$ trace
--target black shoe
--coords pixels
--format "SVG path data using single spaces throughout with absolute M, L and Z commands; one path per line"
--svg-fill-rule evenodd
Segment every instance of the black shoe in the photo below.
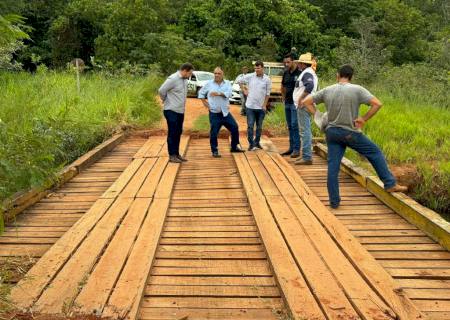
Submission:
M 182 163 L 182 159 L 181 161 L 177 156 L 173 155 L 169 157 L 169 162 L 174 163 Z
M 301 154 L 297 151 L 293 152 L 292 152 L 290 156 L 292 158 L 298 158 L 300 155 Z
M 212 155 L 214 158 L 220 158 L 221 156 L 217 151 L 215 152 L 213 152 Z
M 231 148 L 230 151 L 232 153 L 241 153 L 245 152 L 245 151 L 238 147 L 234 148 L 235 149 Z
M 283 156 L 288 156 L 292 154 L 292 151 L 289 150 L 280 154 Z
M 258 149 L 264 150 L 263 149 L 263 148 L 259 143 L 254 146 Z
M 338 209 L 339 208 L 339 204 L 330 204 L 330 207 L 333 209 Z
M 183 162 L 187 162 L 188 160 L 184 158 L 180 155 L 177 155 L 177 158 Z
M 254 147 L 253 145 L 249 145 L 248 150 L 248 151 L 252 151 Z

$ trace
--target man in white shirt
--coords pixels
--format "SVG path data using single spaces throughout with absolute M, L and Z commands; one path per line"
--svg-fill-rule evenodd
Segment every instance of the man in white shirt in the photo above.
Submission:
M 262 149 L 260 142 L 263 122 L 267 108 L 267 104 L 270 96 L 271 88 L 271 81 L 269 77 L 264 74 L 264 65 L 262 61 L 256 61 L 254 67 L 255 72 L 244 76 L 240 82 L 241 88 L 247 96 L 246 107 L 248 131 L 247 131 L 249 146 L 249 151 L 253 151 L 258 149 Z M 242 84 L 246 81 L 248 84 L 248 88 L 244 88 Z M 256 123 L 256 133 L 254 136 L 254 127 Z
M 311 121 L 311 117 L 307 110 L 302 105 L 301 101 L 310 94 L 316 92 L 318 85 L 318 78 L 313 68 L 311 67 L 313 63 L 313 57 L 311 53 L 301 54 L 298 63 L 301 73 L 297 80 L 293 95 L 294 103 L 297 109 L 297 116 L 299 127 L 300 139 L 301 143 L 302 157 L 296 160 L 294 164 L 303 165 L 312 165 L 312 140 Z

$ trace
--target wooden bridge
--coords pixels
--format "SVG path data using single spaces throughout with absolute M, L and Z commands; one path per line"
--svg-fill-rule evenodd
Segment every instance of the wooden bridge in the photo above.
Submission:
M 266 141 L 267 150 L 237 154 L 228 153 L 228 140 L 219 141 L 222 159 L 210 158 L 209 140 L 182 138 L 182 149 L 189 161 L 180 165 L 168 162 L 164 137 L 139 138 L 135 136 L 127 139 L 98 161 L 72 179 L 58 190 L 29 208 L 7 227 L 0 239 L 0 254 L 3 258 L 28 255 L 41 258 L 11 291 L 11 300 L 18 309 L 48 318 L 78 318 L 93 316 L 116 319 L 412 319 L 450 319 L 450 253 L 375 197 L 346 174 L 341 174 L 342 206 L 337 210 L 330 210 L 327 205 L 326 180 L 326 161 L 316 155 L 313 166 L 297 167 L 276 153 L 276 147 L 284 149 L 286 140 Z

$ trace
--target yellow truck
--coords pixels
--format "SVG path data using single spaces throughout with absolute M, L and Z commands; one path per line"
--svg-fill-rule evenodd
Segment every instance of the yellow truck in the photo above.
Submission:
M 284 63 L 270 62 L 264 62 L 264 68 L 265 74 L 269 76 L 272 82 L 272 86 L 270 100 L 279 101 L 281 101 L 281 86 L 283 75 L 285 68 L 286 67 L 282 64 Z

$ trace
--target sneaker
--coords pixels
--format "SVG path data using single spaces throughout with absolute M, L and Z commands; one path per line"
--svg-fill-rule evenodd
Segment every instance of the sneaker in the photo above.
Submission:
M 230 152 L 233 153 L 241 153 L 246 152 L 239 147 L 237 147 L 235 148 L 234 149 L 232 148 L 231 147 Z
M 259 143 L 255 145 L 255 148 L 263 150 L 263 148 Z
M 182 157 L 181 155 L 177 155 L 177 158 L 183 162 L 187 162 L 188 160 L 187 159 Z
M 280 154 L 282 156 L 288 156 L 292 154 L 292 151 L 288 150 L 289 151 L 286 151 Z
M 252 151 L 254 147 L 253 145 L 249 145 L 248 150 L 248 151 Z
M 217 151 L 215 152 L 213 152 L 212 155 L 214 158 L 220 158 L 221 156 Z
M 313 163 L 313 161 L 311 160 L 297 159 L 295 162 L 296 165 L 312 165 Z
M 393 187 L 386 189 L 386 191 L 391 193 L 394 192 L 406 192 L 408 191 L 408 187 L 397 184 L 396 183 Z
M 253 147 L 252 147 L 251 151 L 255 151 L 259 150 L 259 148 L 255 146 Z
M 182 163 L 182 159 L 181 161 L 177 156 L 173 155 L 169 157 L 169 162 L 174 163 Z
M 298 158 L 300 155 L 301 154 L 297 151 L 293 152 L 292 152 L 290 156 L 292 158 Z

